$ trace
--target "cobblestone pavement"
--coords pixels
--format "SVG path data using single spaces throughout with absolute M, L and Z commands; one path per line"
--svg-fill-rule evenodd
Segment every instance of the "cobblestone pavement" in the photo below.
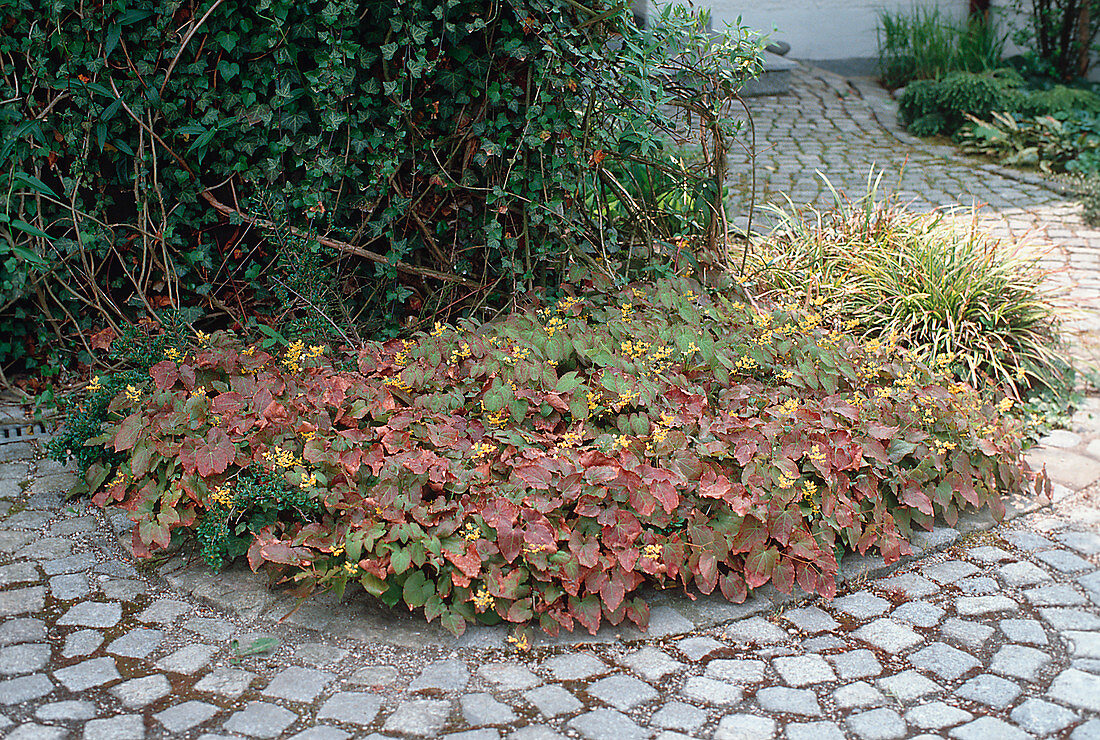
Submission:
M 1030 456 L 1058 482 L 1051 505 L 1016 507 L 1021 516 L 991 529 L 981 516 L 922 537 L 921 555 L 889 570 L 876 557 L 844 560 L 845 586 L 834 601 L 785 599 L 764 591 L 742 607 L 672 595 L 658 600 L 650 634 L 620 632 L 541 643 L 526 655 L 507 651 L 497 630 L 472 630 L 464 640 L 447 640 L 418 621 L 327 602 L 296 607 L 241 572 L 211 579 L 194 561 L 135 564 L 118 541 L 119 514 L 64 500 L 73 473 L 40 457 L 32 443 L 0 444 L 0 730 L 12 738 L 244 737 L 249 738 L 450 737 L 471 740 L 746 738 L 1012 738 L 1039 737 L 1100 738 L 1100 398 L 1091 402 Z M 909 162 L 902 186 L 927 207 L 954 202 L 967 193 L 988 203 L 991 223 L 1042 222 L 1049 238 L 1061 227 L 1089 243 L 1071 205 L 1047 188 L 916 145 L 892 128 L 893 105 L 879 92 L 803 69 L 792 97 L 752 101 L 774 171 L 763 192 L 787 189 L 797 201 L 819 202 L 823 195 L 810 176 L 818 166 L 840 187 L 859 185 L 870 162 Z M 265 637 L 278 641 L 260 654 L 243 654 Z M 1057 251 L 1076 269 L 1069 241 Z M 790 120 L 768 122 L 768 111 Z

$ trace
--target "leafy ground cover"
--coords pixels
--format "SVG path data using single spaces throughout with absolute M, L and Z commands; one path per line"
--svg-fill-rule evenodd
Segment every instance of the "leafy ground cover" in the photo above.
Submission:
M 736 602 L 764 583 L 832 596 L 839 554 L 875 550 L 891 562 L 910 551 L 906 539 L 914 526 L 930 528 L 935 515 L 953 523 L 962 508 L 986 505 L 1001 516 L 1000 493 L 1025 483 L 1020 422 L 1004 413 L 1012 403 L 952 380 L 942 366 L 921 364 L 894 336 L 861 342 L 856 324 L 830 321 L 813 305 L 748 305 L 733 291 L 712 291 L 678 279 L 611 290 L 589 286 L 483 326 L 442 324 L 411 339 L 366 343 L 351 355 L 297 341 L 273 353 L 223 332 L 148 353 L 148 369 L 96 379 L 70 409 L 70 424 L 51 449 L 56 456 L 76 455 L 93 501 L 125 507 L 134 519 L 133 549 L 144 556 L 194 540 L 214 567 L 238 555 L 297 594 L 357 585 L 391 605 L 402 604 L 460 634 L 469 621 L 536 623 L 549 632 L 649 620 L 639 589 L 645 584 L 720 593 Z

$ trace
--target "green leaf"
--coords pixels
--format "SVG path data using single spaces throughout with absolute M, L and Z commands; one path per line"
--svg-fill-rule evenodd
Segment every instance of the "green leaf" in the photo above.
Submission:
M 36 192 L 60 200 L 59 196 L 48 186 L 38 178 L 32 175 L 21 172 L 16 172 L 13 176 L 15 182 L 24 184 Z

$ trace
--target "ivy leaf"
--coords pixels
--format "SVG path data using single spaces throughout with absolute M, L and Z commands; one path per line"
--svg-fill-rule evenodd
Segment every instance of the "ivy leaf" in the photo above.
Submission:
M 418 570 L 411 573 L 403 585 L 403 598 L 406 604 L 413 608 L 418 608 L 424 605 L 435 593 L 435 583 L 429 580 L 422 571 Z
M 113 440 L 113 444 L 115 452 L 121 452 L 133 448 L 144 427 L 143 419 L 141 413 L 135 412 L 126 417 L 121 424 Z
M 745 559 L 745 578 L 749 588 L 757 588 L 767 582 L 771 577 L 779 559 L 779 553 L 775 547 L 763 548 L 758 547 L 748 554 Z

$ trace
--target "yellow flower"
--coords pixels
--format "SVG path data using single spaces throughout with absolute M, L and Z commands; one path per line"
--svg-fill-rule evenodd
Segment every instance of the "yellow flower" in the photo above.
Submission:
M 136 385 L 128 385 L 125 391 L 125 393 L 128 399 L 134 402 L 140 401 L 142 397 L 142 392 Z
M 242 354 L 246 356 L 253 356 L 257 350 L 257 345 L 251 345 L 246 349 L 242 351 Z
M 468 542 L 478 541 L 481 537 L 481 531 L 479 526 L 473 522 L 467 522 L 463 529 L 462 534 L 463 539 Z
M 564 434 L 560 443 L 563 446 L 570 447 L 579 445 L 582 439 L 581 431 L 579 430 L 571 430 Z
M 654 543 L 645 546 L 643 549 L 642 557 L 648 559 L 654 559 L 659 558 L 663 550 L 663 545 Z
M 494 605 L 494 600 L 487 588 L 483 587 L 477 591 L 473 599 L 475 607 L 480 610 L 485 610 L 490 608 Z M 508 637 L 509 641 L 513 641 L 511 637 Z
M 102 389 L 101 380 L 99 376 L 95 376 L 88 385 L 87 388 L 88 391 L 96 391 Z
M 506 638 L 508 642 L 514 645 L 516 649 L 522 652 L 527 652 L 530 648 L 530 642 L 528 636 L 525 634 L 520 634 L 519 637 L 511 635 Z
M 486 442 L 478 442 L 473 447 L 471 451 L 474 458 L 490 455 L 496 449 L 496 445 Z
M 179 351 L 173 347 L 165 350 L 165 356 L 173 360 L 179 360 L 181 356 Z
M 808 454 L 809 459 L 814 462 L 820 464 L 825 461 L 826 456 L 818 444 L 814 444 Z
M 346 562 L 343 567 L 348 574 L 355 574 L 358 570 L 359 567 L 357 563 Z
M 212 493 L 211 496 L 215 502 L 227 508 L 232 509 L 234 504 L 234 495 L 231 489 L 227 485 L 217 487 Z
M 310 473 L 308 477 L 303 474 L 302 479 L 299 485 L 300 488 L 304 489 L 312 487 L 316 487 L 318 482 L 315 474 Z

